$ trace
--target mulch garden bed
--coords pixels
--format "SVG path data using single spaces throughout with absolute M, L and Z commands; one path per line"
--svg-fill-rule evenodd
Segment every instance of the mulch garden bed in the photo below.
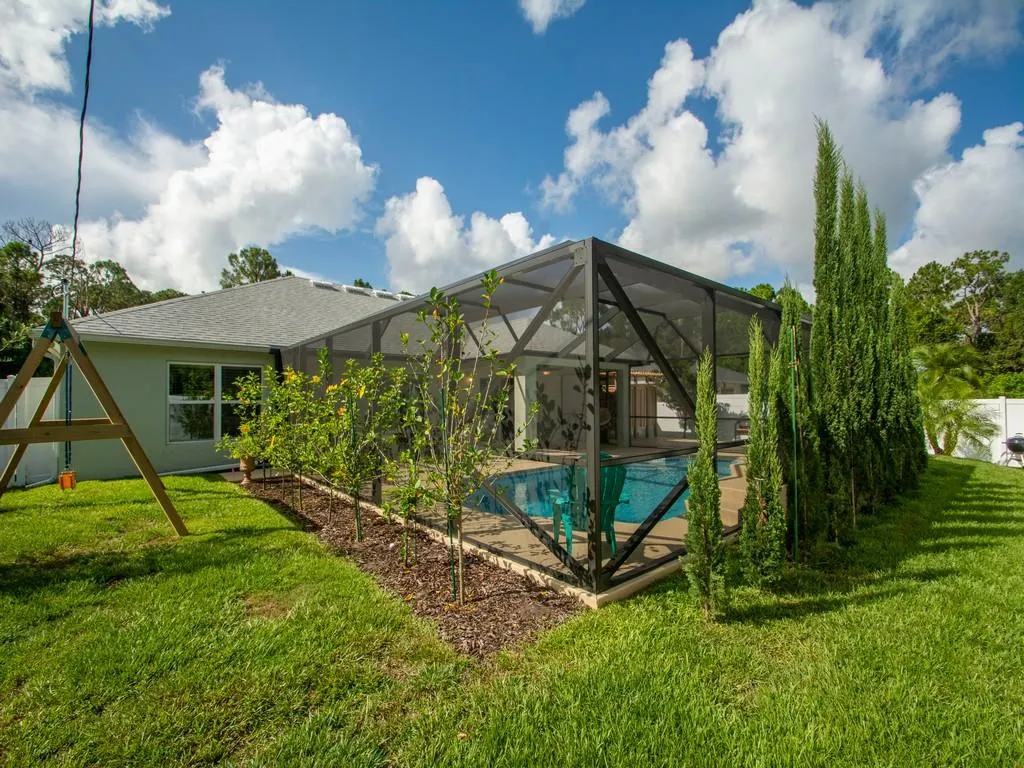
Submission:
M 250 493 L 296 517 L 334 551 L 347 556 L 385 588 L 407 603 L 414 613 L 435 623 L 441 636 L 461 653 L 480 658 L 504 648 L 532 641 L 540 631 L 555 626 L 583 608 L 576 599 L 539 585 L 527 578 L 468 553 L 464 557 L 465 606 L 451 600 L 448 547 L 414 528 L 408 532 L 414 546 L 415 560 L 408 568 L 402 564 L 402 526 L 400 521 L 389 522 L 371 509 L 363 509 L 363 540 L 356 543 L 354 516 L 351 503 L 335 497 L 332 514 L 327 494 L 309 486 L 303 486 L 301 510 L 292 506 L 293 482 L 278 478 L 265 481 L 255 480 L 247 487 Z

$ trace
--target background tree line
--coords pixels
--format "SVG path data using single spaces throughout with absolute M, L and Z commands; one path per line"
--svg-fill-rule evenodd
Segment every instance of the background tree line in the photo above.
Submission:
M 32 329 L 42 324 L 50 312 L 62 308 L 65 280 L 70 288 L 70 317 L 81 317 L 118 310 L 187 295 L 173 288 L 151 291 L 137 287 L 122 264 L 109 258 L 88 263 L 72 253 L 71 233 L 65 228 L 40 219 L 26 218 L 6 221 L 0 228 L 0 376 L 15 374 L 33 343 Z M 221 284 L 224 288 L 283 276 L 276 260 L 265 248 L 249 247 L 228 255 L 228 267 L 222 271 Z M 75 253 L 82 254 L 81 242 Z
M 104 259 L 88 263 L 79 257 L 83 251 L 81 244 L 73 252 L 70 232 L 65 228 L 41 219 L 26 217 L 5 222 L 0 228 L 0 376 L 14 375 L 17 371 L 33 343 L 32 329 L 43 324 L 49 313 L 63 307 L 63 289 L 66 280 L 70 290 L 70 317 L 79 318 L 161 301 L 187 295 L 171 287 L 150 292 L 137 286 L 123 266 L 115 260 Z M 227 255 L 227 266 L 221 271 L 220 284 L 222 289 L 292 275 L 290 271 L 282 271 L 275 257 L 265 248 L 249 246 Z M 357 278 L 353 285 L 371 288 L 370 282 Z
M 940 377 L 957 377 L 966 365 L 972 370 L 976 397 L 1024 397 L 1024 270 L 1008 271 L 1009 254 L 995 250 L 976 250 L 965 253 L 948 266 L 932 261 L 919 268 L 907 282 L 907 303 L 910 343 L 917 350 L 920 369 Z M 780 302 L 781 291 L 765 282 L 745 290 L 762 299 Z M 804 311 L 811 312 L 805 302 Z
M 62 308 L 64 283 L 68 284 L 70 291 L 70 313 L 72 317 L 82 317 L 99 312 L 106 312 L 184 295 L 171 288 L 151 292 L 137 287 L 121 264 L 113 260 L 100 260 L 90 264 L 73 255 L 71 235 L 64 227 L 52 225 L 47 221 L 30 218 L 6 221 L 0 229 L 0 375 L 10 375 L 19 368 L 32 343 L 32 328 L 42 323 L 49 312 Z
M 974 371 L 977 395 L 988 397 L 1024 397 L 1024 270 L 1007 271 L 1009 256 L 1006 252 L 977 250 L 963 254 L 949 266 L 931 262 L 918 269 L 908 283 L 909 314 L 912 343 L 930 358 L 940 357 L 947 370 L 935 373 L 955 376 L 965 365 Z
M 998 251 L 977 250 L 965 253 L 948 266 L 933 261 L 919 268 L 906 284 L 905 297 L 908 342 L 917 374 L 917 393 L 922 409 L 925 437 L 932 454 L 952 454 L 960 446 L 980 455 L 988 454 L 988 441 L 998 432 L 986 413 L 975 401 L 983 398 L 1024 397 L 1024 270 L 1008 271 L 1009 254 Z M 764 282 L 747 290 L 760 298 L 782 302 L 781 292 Z M 851 284 L 847 292 L 855 294 L 859 289 Z

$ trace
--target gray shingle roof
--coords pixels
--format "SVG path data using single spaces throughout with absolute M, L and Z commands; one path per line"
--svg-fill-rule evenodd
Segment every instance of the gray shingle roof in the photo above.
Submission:
M 203 294 L 193 295 L 74 320 L 75 329 L 86 338 L 140 342 L 148 340 L 166 343 L 217 345 L 236 347 L 287 347 L 319 333 L 325 333 L 396 305 L 399 298 L 366 294 L 337 285 L 317 282 L 294 276 L 276 279 Z

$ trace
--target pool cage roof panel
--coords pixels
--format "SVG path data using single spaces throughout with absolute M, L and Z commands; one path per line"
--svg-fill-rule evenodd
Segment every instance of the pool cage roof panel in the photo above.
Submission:
M 608 268 L 649 331 L 661 338 L 671 328 L 694 352 L 702 343 L 700 322 L 709 296 L 713 294 L 719 312 L 732 310 L 741 316 L 761 315 L 770 336 L 778 324 L 779 305 L 597 239 L 565 242 L 496 268 L 502 281 L 488 310 L 480 301 L 482 272 L 441 289 L 458 299 L 470 330 L 463 354 L 468 359 L 478 354 L 481 345 L 493 345 L 502 355 L 577 358 L 584 354 L 584 329 L 594 318 L 584 317 L 585 270 Z M 376 351 L 388 358 L 413 353 L 426 341 L 418 313 L 429 307 L 429 294 L 421 294 L 386 310 L 287 348 L 291 355 L 326 347 L 339 356 L 365 357 Z M 652 362 L 652 356 L 640 338 L 634 333 L 600 341 L 600 358 L 605 361 L 644 365 Z M 622 311 L 617 298 L 602 276 L 597 279 L 597 323 L 608 329 Z M 741 339 L 729 332 L 719 338 L 718 355 L 746 347 L 745 325 Z M 379 341 L 374 345 L 374 326 L 379 330 Z M 409 345 L 402 345 L 403 334 L 409 334 Z

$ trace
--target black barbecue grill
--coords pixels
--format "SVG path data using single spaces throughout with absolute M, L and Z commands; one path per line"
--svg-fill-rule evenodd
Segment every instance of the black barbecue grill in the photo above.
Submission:
M 1006 448 L 1002 464 L 1007 465 L 1011 463 L 1016 463 L 1024 467 L 1024 435 L 1017 433 L 1005 441 Z

